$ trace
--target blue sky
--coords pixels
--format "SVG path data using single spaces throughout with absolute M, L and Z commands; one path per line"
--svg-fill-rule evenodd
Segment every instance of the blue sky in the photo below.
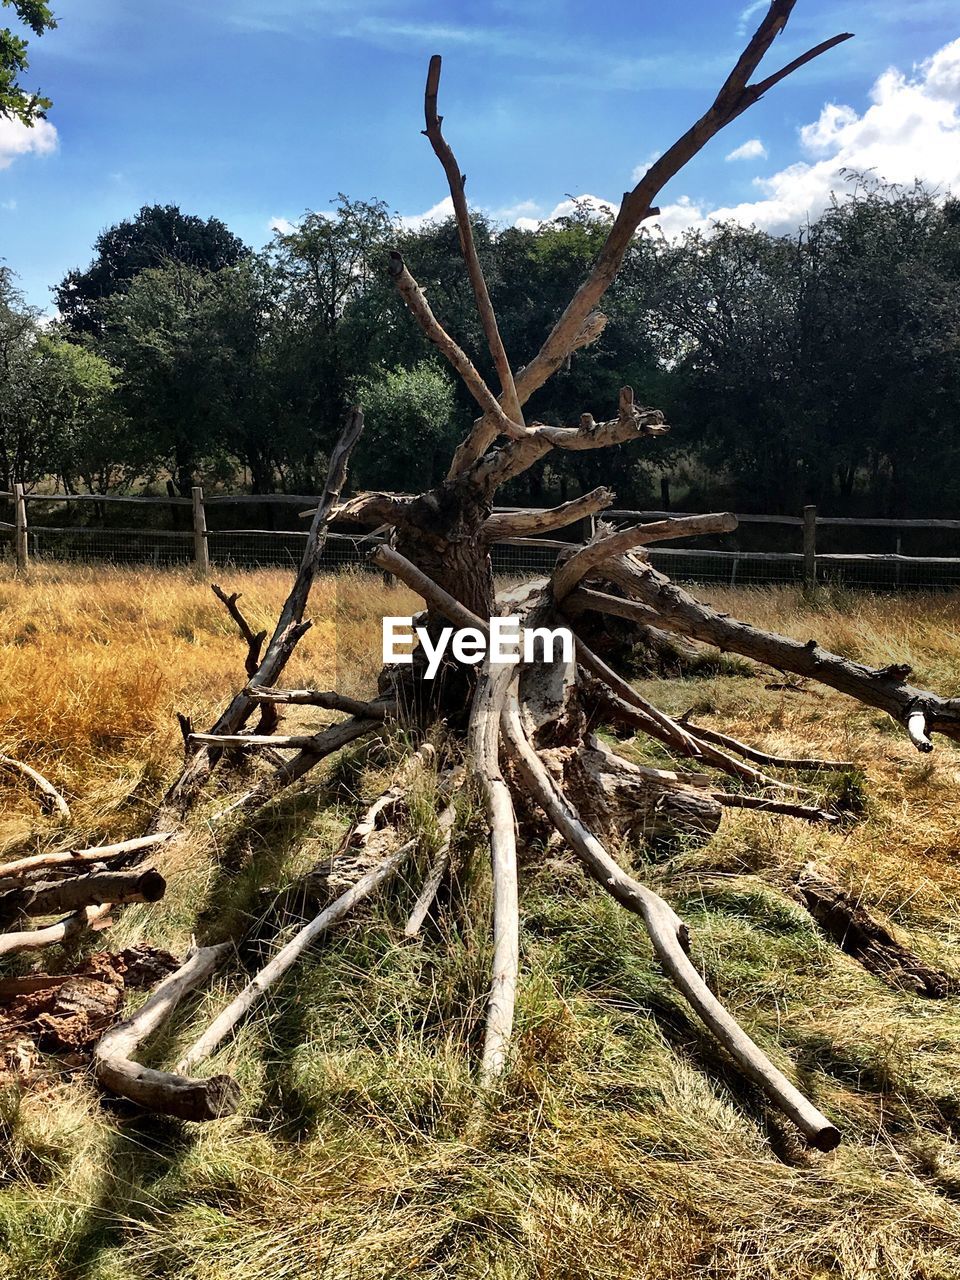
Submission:
M 706 106 L 759 16 L 746 0 L 577 0 L 454 0 L 203 0 L 53 0 L 61 26 L 32 43 L 29 82 L 54 98 L 49 127 L 27 139 L 0 121 L 0 256 L 16 271 L 31 302 L 49 309 L 49 287 L 73 266 L 87 265 L 96 233 L 149 202 L 174 202 L 189 212 L 218 216 L 256 248 L 269 239 L 272 219 L 296 219 L 306 208 L 326 208 L 339 190 L 356 197 L 380 196 L 402 215 L 417 216 L 436 206 L 445 195 L 443 175 L 420 131 L 425 64 L 434 51 L 445 55 L 441 107 L 474 203 L 508 220 L 545 217 L 570 193 L 614 200 L 631 184 L 634 170 L 673 140 Z M 771 69 L 828 35 L 851 29 L 857 37 L 798 73 L 730 127 L 663 194 L 666 230 L 708 222 L 719 211 L 781 231 L 821 204 L 841 163 L 867 161 L 900 181 L 916 175 L 960 190 L 960 19 L 955 0 L 799 0 L 789 28 L 769 56 Z

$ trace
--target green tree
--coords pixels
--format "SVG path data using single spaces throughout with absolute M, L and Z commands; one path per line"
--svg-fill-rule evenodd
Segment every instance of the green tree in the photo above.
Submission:
M 359 381 L 357 396 L 365 411 L 365 431 L 357 451 L 356 473 L 363 486 L 414 492 L 441 479 L 449 459 L 450 423 L 454 408 L 454 388 L 452 378 L 433 362 L 423 361 L 410 369 L 375 370 Z
M 102 331 L 102 308 L 106 300 L 124 291 L 141 272 L 175 262 L 194 270 L 215 272 L 237 263 L 250 253 L 248 249 L 219 219 L 183 214 L 177 205 L 142 206 L 135 218 L 125 220 L 102 232 L 95 242 L 93 260 L 87 270 L 71 270 L 55 289 L 57 306 L 66 326 L 72 333 L 100 335 Z
M 8 28 L 0 29 L 0 118 L 14 118 L 30 126 L 51 107 L 51 101 L 38 93 L 29 93 L 23 89 L 19 77 L 28 69 L 27 40 Z M 12 8 L 21 23 L 38 37 L 57 25 L 50 6 L 41 0 L 0 0 L 4 8 Z

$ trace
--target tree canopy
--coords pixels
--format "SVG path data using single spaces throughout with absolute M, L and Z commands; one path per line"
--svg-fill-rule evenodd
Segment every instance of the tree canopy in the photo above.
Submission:
M 0 118 L 16 118 L 29 127 L 52 106 L 51 100 L 36 92 L 28 92 L 21 86 L 20 77 L 28 70 L 27 39 L 8 28 L 2 28 L 0 32 Z M 0 0 L 4 9 L 12 8 L 20 22 L 37 36 L 57 26 L 51 7 L 42 0 Z

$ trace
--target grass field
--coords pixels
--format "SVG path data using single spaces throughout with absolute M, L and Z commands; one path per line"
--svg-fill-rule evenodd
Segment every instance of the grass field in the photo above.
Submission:
M 775 752 L 855 758 L 863 763 L 862 813 L 829 830 L 753 813 L 728 811 L 711 841 L 664 851 L 618 850 L 691 924 L 694 959 L 733 1014 L 845 1132 L 842 1147 L 827 1156 L 808 1153 L 723 1058 L 657 969 L 641 924 L 592 886 L 563 851 L 521 850 L 522 972 L 515 1060 L 501 1092 L 479 1110 L 474 1079 L 489 965 L 484 847 L 470 795 L 463 795 L 458 837 L 465 861 L 460 897 L 415 944 L 400 941 L 405 910 L 419 889 L 414 865 L 401 902 L 376 902 L 300 965 L 207 1068 L 234 1073 L 245 1093 L 240 1115 L 205 1126 L 179 1125 L 103 1104 L 85 1071 L 50 1059 L 42 1080 L 0 1089 L 0 1276 L 44 1280 L 392 1278 L 809 1280 L 953 1280 L 960 1270 L 960 1022 L 956 999 L 934 1001 L 892 990 L 838 951 L 785 890 L 808 859 L 854 892 L 923 958 L 959 975 L 960 753 L 941 739 L 934 756 L 920 757 L 891 722 L 827 689 L 790 690 L 730 665 L 718 675 L 640 683 L 669 712 L 695 706 L 700 720 Z M 76 831 L 94 838 L 138 834 L 181 756 L 177 710 L 203 725 L 241 677 L 242 645 L 207 586 L 175 573 L 38 567 L 28 584 L 0 576 L 0 750 L 34 764 L 66 792 Z M 260 886 L 278 890 L 334 847 L 358 802 L 385 781 L 354 751 L 243 829 L 208 821 L 222 795 L 198 814 L 192 839 L 156 859 L 170 885 L 163 903 L 129 909 L 85 950 L 145 940 L 174 950 L 247 933 L 265 909 Z M 960 693 L 960 596 L 802 599 L 791 589 L 705 591 L 726 611 L 873 663 L 910 662 L 919 684 Z M 408 612 L 414 598 L 371 577 L 322 580 L 313 599 L 314 624 L 288 670 L 289 682 L 369 694 L 380 664 L 379 616 Z M 66 837 L 13 778 L 0 777 L 0 855 L 54 846 Z M 152 1061 L 166 1066 L 241 976 L 239 960 L 154 1046 Z M 287 589 L 287 574 L 264 572 L 229 577 L 254 625 L 268 625 Z M 64 965 L 55 950 L 8 963 L 10 973 Z M 429 779 L 410 820 L 428 824 Z M 654 745 L 632 744 L 635 755 L 661 760 Z M 290 724 L 317 720 L 306 708 Z

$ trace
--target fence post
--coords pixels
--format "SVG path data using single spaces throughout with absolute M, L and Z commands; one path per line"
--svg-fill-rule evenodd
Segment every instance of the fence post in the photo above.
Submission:
M 209 575 L 209 555 L 204 503 L 203 498 L 203 491 L 201 486 L 192 486 L 192 495 L 193 529 L 194 545 L 194 562 L 198 573 L 205 577 Z
M 806 505 L 803 509 L 803 528 L 804 584 L 807 589 L 815 588 L 817 584 L 816 527 L 816 521 L 817 509 L 815 505 Z
M 22 483 L 14 482 L 13 489 L 15 532 L 15 552 L 17 572 L 22 574 L 27 571 L 29 563 L 28 535 L 25 500 Z

